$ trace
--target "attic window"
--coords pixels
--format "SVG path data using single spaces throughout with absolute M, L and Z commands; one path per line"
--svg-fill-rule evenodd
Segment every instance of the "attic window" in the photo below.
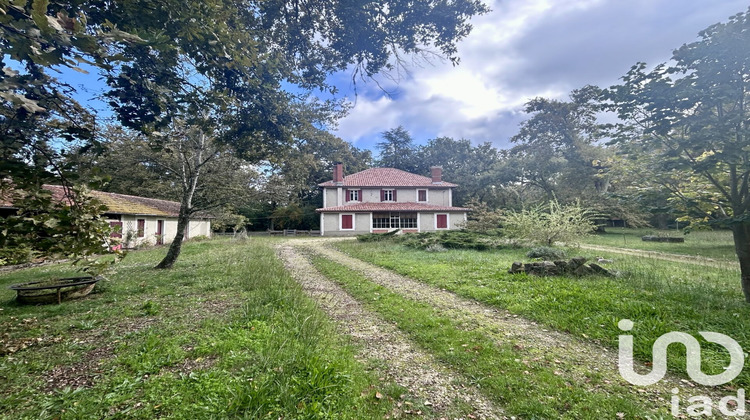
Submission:
M 419 190 L 418 191 L 418 202 L 426 202 L 427 200 L 427 190 L 425 189 L 421 189 Z
M 382 190 L 381 191 L 381 201 L 396 201 L 396 194 L 395 190 L 391 189 L 384 189 Z
M 360 201 L 360 190 L 347 190 L 347 201 Z

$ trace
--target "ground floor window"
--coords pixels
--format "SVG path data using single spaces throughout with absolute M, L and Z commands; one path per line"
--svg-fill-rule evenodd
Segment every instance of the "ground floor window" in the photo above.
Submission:
M 372 229 L 417 229 L 417 213 L 389 212 L 384 212 L 382 213 L 373 213 L 372 222 Z

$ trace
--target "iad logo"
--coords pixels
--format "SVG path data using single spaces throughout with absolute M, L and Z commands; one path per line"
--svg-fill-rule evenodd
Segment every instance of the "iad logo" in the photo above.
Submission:
M 652 353 L 653 357 L 652 370 L 647 374 L 640 374 L 634 371 L 633 346 L 633 335 L 619 335 L 619 371 L 622 377 L 632 384 L 640 386 L 648 386 L 660 381 L 665 376 L 667 369 L 667 349 L 670 344 L 681 343 L 686 349 L 686 370 L 690 378 L 697 383 L 707 386 L 715 386 L 725 384 L 736 378 L 743 371 L 745 356 L 743 350 L 739 344 L 732 338 L 723 334 L 712 332 L 698 332 L 706 341 L 719 344 L 729 352 L 731 360 L 729 365 L 724 372 L 714 375 L 706 375 L 701 370 L 701 350 L 700 343 L 691 335 L 681 332 L 670 332 L 659 337 L 654 343 Z M 731 396 L 722 398 L 719 402 L 719 409 L 725 416 L 740 416 L 745 414 L 745 394 L 744 389 L 739 389 L 737 397 Z M 706 396 L 695 396 L 688 399 L 688 402 L 697 403 L 687 407 L 686 412 L 690 416 L 711 415 L 712 400 Z M 680 414 L 678 390 L 674 388 L 672 400 L 672 414 L 676 416 Z M 619 321 L 618 326 L 622 331 L 631 331 L 635 324 L 630 320 L 624 319 Z M 737 407 L 734 411 L 729 409 L 730 401 Z

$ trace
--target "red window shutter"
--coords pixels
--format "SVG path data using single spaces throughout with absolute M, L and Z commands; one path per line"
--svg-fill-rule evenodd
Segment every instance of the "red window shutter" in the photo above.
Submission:
M 345 202 L 346 202 L 350 201 L 349 190 L 350 189 L 345 189 Z
M 145 236 L 145 219 L 138 219 L 137 222 L 137 237 L 141 238 Z
M 122 229 L 123 223 L 121 222 L 110 222 L 110 227 L 114 228 L 110 235 L 111 238 L 122 238 Z
M 353 216 L 351 215 L 342 215 L 341 218 L 341 229 L 352 229 L 353 227 Z
M 418 193 L 418 201 L 427 201 L 427 191 L 425 190 L 419 190 Z
M 438 214 L 437 216 L 436 214 L 437 220 L 437 228 L 440 229 L 445 229 L 448 227 L 447 224 L 447 215 L 445 214 Z
M 392 199 L 394 202 L 397 201 L 397 191 L 395 188 L 392 192 Z
M 386 190 L 382 189 L 380 191 L 380 198 L 381 202 L 385 201 L 385 191 Z

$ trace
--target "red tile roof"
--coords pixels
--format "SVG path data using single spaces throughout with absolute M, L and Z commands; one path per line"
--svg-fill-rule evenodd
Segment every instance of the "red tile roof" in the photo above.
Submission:
M 440 206 L 421 203 L 408 202 L 394 203 L 383 203 L 373 202 L 371 203 L 358 203 L 341 206 L 321 208 L 315 210 L 320 213 L 327 212 L 378 212 L 382 211 L 421 212 L 431 211 L 436 212 L 465 212 L 471 210 L 467 208 L 457 207 Z
M 156 216 L 177 217 L 179 213 L 180 206 L 179 202 L 106 192 L 93 190 L 89 193 L 108 208 L 108 213 L 113 214 L 123 214 Z M 66 187 L 54 185 L 44 185 L 43 188 L 51 192 L 53 200 L 61 202 L 67 201 L 70 205 Z M 0 197 L 0 207 L 14 208 L 9 199 Z M 210 216 L 205 214 L 196 214 L 193 218 L 200 217 L 210 218 Z
M 455 187 L 458 185 L 447 182 L 433 183 L 430 177 L 418 175 L 397 169 L 393 168 L 372 168 L 359 172 L 345 176 L 343 182 L 343 187 Z M 333 181 L 328 181 L 318 185 L 322 187 L 334 187 L 338 185 Z

